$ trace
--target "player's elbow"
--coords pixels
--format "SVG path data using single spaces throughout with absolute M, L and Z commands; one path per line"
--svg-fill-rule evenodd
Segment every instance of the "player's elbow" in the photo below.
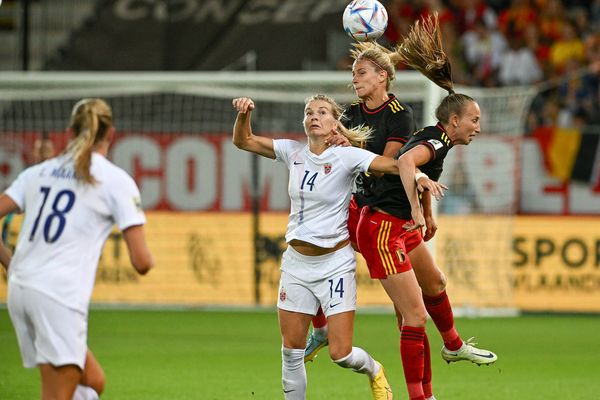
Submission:
M 238 138 L 234 137 L 232 140 L 233 144 L 239 149 L 244 149 L 244 146 L 245 140 L 242 140 Z
M 405 155 L 401 155 L 403 156 L 399 157 L 397 165 L 400 170 L 407 170 L 412 169 L 413 171 L 416 167 L 413 159 L 412 158 Z
M 142 254 L 131 254 L 131 262 L 136 271 L 141 275 L 145 275 L 152 269 L 154 265 L 154 261 L 152 256 L 149 251 Z

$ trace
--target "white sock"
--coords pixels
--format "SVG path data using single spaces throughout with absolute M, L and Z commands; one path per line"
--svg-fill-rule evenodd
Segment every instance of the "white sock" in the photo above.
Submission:
M 100 398 L 99 397 L 96 391 L 90 387 L 89 386 L 77 385 L 75 392 L 74 392 L 72 400 L 97 400 Z
M 313 331 L 314 335 L 321 339 L 326 339 L 328 335 L 328 325 L 323 326 L 325 327 L 317 328 L 313 328 Z
M 367 374 L 372 380 L 380 370 L 380 365 L 363 349 L 356 347 L 352 347 L 351 353 L 339 360 L 334 360 L 335 363 L 344 368 L 350 368 L 357 373 Z
M 290 349 L 282 346 L 282 378 L 284 397 L 287 400 L 305 400 L 306 396 L 307 379 L 304 361 L 304 349 Z

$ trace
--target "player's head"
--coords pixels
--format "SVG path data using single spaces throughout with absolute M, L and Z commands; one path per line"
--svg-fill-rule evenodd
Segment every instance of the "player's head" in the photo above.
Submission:
M 395 65 L 399 60 L 399 56 L 374 42 L 359 42 L 353 44 L 354 48 L 351 51 L 351 55 L 354 60 L 352 67 L 353 81 L 353 87 L 359 97 L 363 98 L 367 97 L 379 88 L 384 88 L 385 91 L 389 90 L 391 83 L 395 78 Z
M 305 104 L 303 124 L 306 133 L 309 137 L 319 135 L 326 137 L 330 135 L 335 131 L 340 133 L 346 137 L 354 145 L 358 145 L 367 140 L 371 133 L 370 129 L 365 129 L 361 127 L 350 129 L 345 128 L 340 122 L 343 112 L 343 108 L 331 97 L 321 94 L 316 94 L 306 99 Z
M 75 164 L 75 169 L 76 175 L 87 183 L 94 183 L 95 181 L 90 172 L 91 156 L 95 146 L 103 142 L 109 142 L 112 136 L 113 128 L 112 110 L 105 100 L 94 98 L 80 100 L 73 108 L 69 128 L 72 132 L 74 137 L 69 144 L 67 150 L 73 157 Z
M 48 137 L 47 133 L 43 133 L 42 136 L 34 141 L 32 152 L 32 160 L 33 164 L 37 164 L 46 160 L 55 156 L 55 149 L 54 144 L 50 138 Z
M 436 117 L 446 130 L 453 144 L 469 144 L 480 132 L 480 122 L 481 112 L 478 104 L 470 97 L 466 95 L 458 93 L 452 93 L 444 98 L 436 110 Z
M 480 132 L 480 108 L 473 98 L 464 94 L 455 93 L 452 78 L 450 62 L 443 49 L 437 13 L 414 24 L 408 35 L 396 49 L 397 53 L 401 55 L 403 63 L 419 71 L 429 79 L 448 92 L 435 111 L 436 118 L 446 128 L 449 135 L 454 144 L 468 144 Z

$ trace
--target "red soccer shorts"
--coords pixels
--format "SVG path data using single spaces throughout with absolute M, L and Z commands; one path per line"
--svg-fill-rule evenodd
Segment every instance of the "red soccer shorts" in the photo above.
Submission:
M 387 276 L 408 271 L 412 268 L 410 261 L 407 255 L 423 241 L 420 231 L 407 232 L 401 227 L 409 221 L 363 207 L 357 230 L 358 246 L 367 263 L 369 270 L 372 279 L 385 279 Z
M 361 209 L 352 195 L 349 206 L 349 210 L 347 226 L 349 233 L 349 238 L 352 244 L 353 248 L 357 249 L 357 229 L 361 213 Z

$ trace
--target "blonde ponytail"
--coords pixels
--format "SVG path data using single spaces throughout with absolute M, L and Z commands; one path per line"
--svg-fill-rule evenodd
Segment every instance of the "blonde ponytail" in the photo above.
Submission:
M 95 144 L 104 139 L 108 129 L 112 127 L 112 111 L 106 102 L 100 99 L 83 99 L 74 106 L 69 127 L 73 130 L 74 137 L 68 144 L 66 151 L 72 157 L 77 178 L 82 180 L 86 183 L 91 184 L 97 183 L 91 172 L 91 159 Z

